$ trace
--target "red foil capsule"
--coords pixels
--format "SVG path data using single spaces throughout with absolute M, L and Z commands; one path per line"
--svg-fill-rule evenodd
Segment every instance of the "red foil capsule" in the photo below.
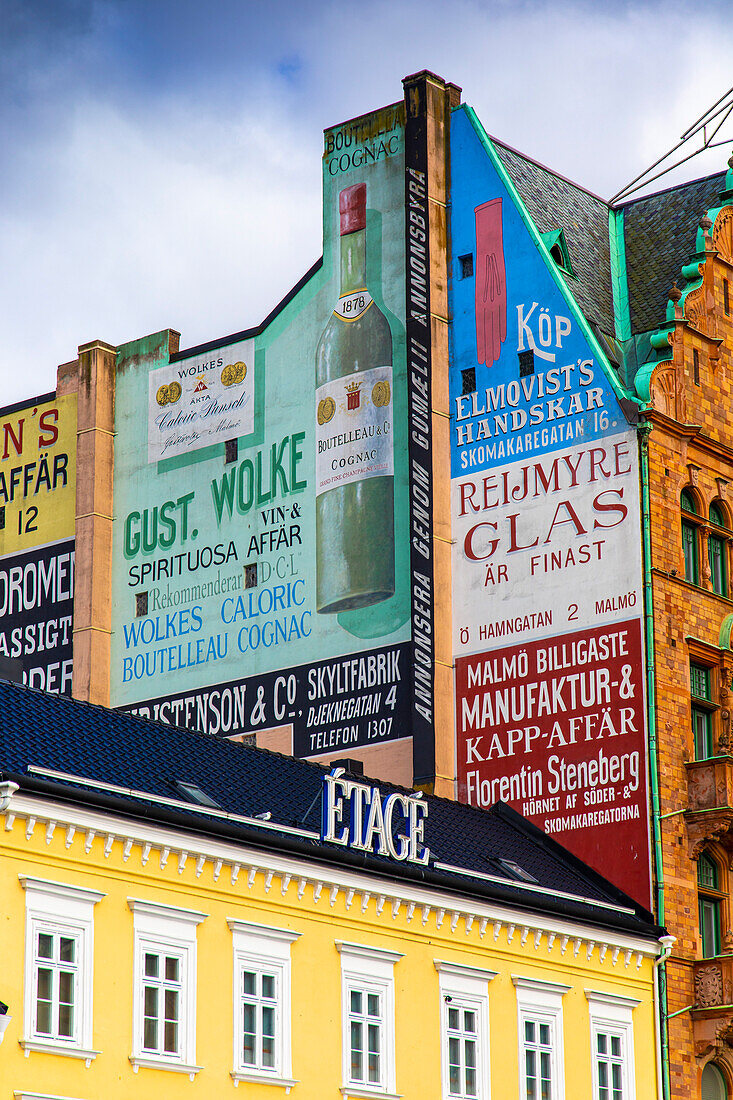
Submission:
M 340 231 L 341 236 L 357 231 L 365 229 L 366 221 L 366 183 L 359 183 L 342 190 L 339 195 Z

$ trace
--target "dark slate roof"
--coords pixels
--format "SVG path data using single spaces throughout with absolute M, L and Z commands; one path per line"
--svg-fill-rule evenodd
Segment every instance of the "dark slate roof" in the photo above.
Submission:
M 613 311 L 609 241 L 609 206 L 603 200 L 492 137 L 492 142 L 501 161 L 540 232 L 563 229 L 575 277 L 565 275 L 567 285 L 587 319 L 596 323 L 604 333 L 613 336 L 615 331 Z
M 699 222 L 704 211 L 720 204 L 720 194 L 725 185 L 725 173 L 720 173 L 618 205 L 624 210 L 625 242 L 629 297 L 632 331 L 636 334 L 658 328 L 664 323 L 669 290 L 676 279 L 683 289 L 680 273 L 681 266 L 688 263 L 696 248 L 696 235 Z
M 292 853 L 320 863 L 338 864 L 406 881 L 410 879 L 469 897 L 519 906 L 526 911 L 550 913 L 608 929 L 624 930 L 655 938 L 659 931 L 645 910 L 501 802 L 486 812 L 442 798 L 429 797 L 424 839 L 431 852 L 430 866 L 423 868 L 337 847 L 320 840 L 320 796 L 326 767 L 142 719 L 60 696 L 49 695 L 6 681 L 0 681 L 0 779 L 14 781 L 29 795 L 59 799 L 210 836 L 225 836 L 236 843 Z M 218 803 L 221 812 L 192 807 L 175 789 L 175 779 L 195 783 Z M 533 876 L 539 888 L 526 889 L 492 861 L 502 857 L 513 860 Z M 377 782 L 383 796 L 396 788 Z M 268 822 L 252 820 L 256 815 L 270 812 Z

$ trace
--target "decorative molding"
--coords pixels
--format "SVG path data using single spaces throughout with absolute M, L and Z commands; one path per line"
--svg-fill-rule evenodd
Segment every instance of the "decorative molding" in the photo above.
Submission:
M 694 976 L 695 1000 L 697 1006 L 701 1008 L 707 1008 L 719 1006 L 724 1004 L 724 996 L 722 971 L 719 965 L 711 964 L 697 969 Z
M 632 1010 L 641 1004 L 641 1000 L 621 995 L 586 989 L 585 992 L 587 1000 L 594 1004 L 610 1006 L 620 1008 L 626 1008 Z
M 128 897 L 127 902 L 131 911 L 149 916 L 157 917 L 170 920 L 186 921 L 197 925 L 207 918 L 208 914 L 198 911 L 142 899 Z
M 374 1100 L 375 1097 L 384 1100 L 402 1100 L 402 1094 L 387 1092 L 380 1088 L 369 1089 L 365 1087 L 353 1086 L 341 1086 L 340 1091 L 345 1100 L 352 1098 L 355 1100 Z
M 35 890 L 64 899 L 69 899 L 96 904 L 108 895 L 100 891 L 60 882 L 38 878 L 24 874 L 19 874 L 18 878 L 23 890 Z
M 659 944 L 622 931 L 606 933 L 601 941 L 597 930 L 566 918 L 535 914 L 528 925 L 526 912 L 484 899 L 469 900 L 442 889 L 409 882 L 399 884 L 378 875 L 327 866 L 296 857 L 250 850 L 244 845 L 215 839 L 202 843 L 202 836 L 147 823 L 132 822 L 112 815 L 63 804 L 48 803 L 46 812 L 39 814 L 35 798 L 15 796 L 11 823 L 32 820 L 33 827 L 24 831 L 30 840 L 37 823 L 45 830 L 51 820 L 66 832 L 67 841 L 78 833 L 87 839 L 83 849 L 94 863 L 102 851 L 86 852 L 89 836 L 120 839 L 122 862 L 138 857 L 143 868 L 154 854 L 156 866 L 165 850 L 175 853 L 173 874 L 178 870 L 184 854 L 194 860 L 197 879 L 209 863 L 213 873 L 226 867 L 234 884 L 242 873 L 244 887 L 253 890 L 261 871 L 268 892 L 277 876 L 280 894 L 284 883 L 298 882 L 297 900 L 304 905 L 317 905 L 325 889 L 332 908 L 340 895 L 357 903 L 365 913 L 372 898 L 379 917 L 388 901 L 394 919 L 402 912 L 409 922 L 417 911 L 425 928 L 431 914 L 435 915 L 435 929 L 440 930 L 447 914 L 454 930 L 463 916 L 466 936 L 482 939 L 491 924 L 496 942 L 503 930 L 510 945 L 516 932 L 520 932 L 527 950 L 539 951 L 544 934 L 549 954 L 558 940 L 562 956 L 571 942 L 576 954 L 593 943 L 598 949 L 598 962 L 613 967 L 623 951 L 627 967 L 635 955 L 638 967 L 645 958 L 656 958 L 660 952 Z M 289 904 L 294 904 L 296 892 L 286 889 Z M 158 878 L 171 874 L 170 866 L 163 875 L 155 869 Z M 61 893 L 68 897 L 66 883 Z M 311 894 L 304 890 L 310 884 Z
M 372 946 L 336 940 L 334 944 L 341 955 L 349 956 L 369 961 L 380 961 L 394 965 L 405 956 L 402 953 Z
M 227 925 L 231 931 L 270 940 L 275 939 L 285 943 L 292 943 L 298 940 L 303 933 L 277 927 L 251 923 L 235 918 L 227 918 Z
M 456 977 L 466 977 L 483 980 L 490 981 L 498 975 L 498 971 L 493 971 L 478 967 L 434 959 L 434 969 L 440 973 L 446 973 Z
M 242 1082 L 254 1084 L 265 1084 L 274 1086 L 284 1088 L 287 1096 L 293 1086 L 299 1083 L 297 1080 L 284 1078 L 263 1073 L 259 1074 L 251 1072 L 237 1071 L 230 1071 L 230 1075 L 236 1088 Z
M 21 1039 L 18 1044 L 23 1050 L 27 1059 L 31 1052 L 49 1054 L 83 1060 L 88 1070 L 92 1062 L 102 1051 L 90 1049 L 78 1046 L 65 1044 L 61 1041 L 49 1041 Z
M 145 1056 L 135 1055 L 130 1055 L 128 1059 L 132 1066 L 134 1074 L 138 1073 L 139 1068 L 144 1068 L 174 1072 L 187 1074 L 192 1082 L 196 1075 L 202 1070 L 202 1066 L 189 1064 Z
M 53 1094 L 48 1094 L 30 1090 L 15 1090 L 13 1093 L 14 1100 L 75 1100 L 75 1098 L 66 1097 Z

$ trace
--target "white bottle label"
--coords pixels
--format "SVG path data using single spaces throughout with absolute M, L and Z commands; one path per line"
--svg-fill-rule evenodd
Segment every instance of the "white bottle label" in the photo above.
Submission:
M 393 394 L 391 366 L 383 366 L 355 373 L 327 383 L 316 390 L 316 495 L 321 494 L 338 486 L 373 477 L 394 475 L 393 444 Z
M 373 299 L 366 289 L 363 289 L 341 296 L 338 301 L 334 309 L 334 314 L 343 320 L 351 322 L 356 320 L 362 316 L 372 304 Z

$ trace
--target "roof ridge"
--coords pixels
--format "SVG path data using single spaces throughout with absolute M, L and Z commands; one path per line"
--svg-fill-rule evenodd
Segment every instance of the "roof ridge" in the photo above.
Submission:
M 609 207 L 609 202 L 601 196 L 566 176 L 543 163 L 490 134 L 486 133 L 493 144 L 501 147 L 518 156 L 567 184 L 602 203 L 604 206 Z
M 712 173 L 681 183 L 676 184 L 638 197 L 629 199 L 608 207 L 613 210 L 625 209 L 634 204 L 666 194 L 677 191 L 690 186 L 713 180 L 717 177 L 721 177 L 725 178 L 726 174 L 725 170 Z

